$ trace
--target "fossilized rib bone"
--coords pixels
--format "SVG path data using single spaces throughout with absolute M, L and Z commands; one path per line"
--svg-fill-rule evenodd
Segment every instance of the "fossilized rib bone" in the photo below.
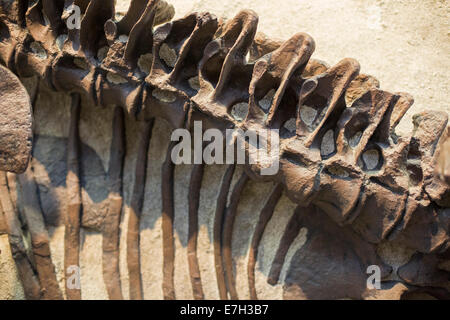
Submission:
M 310 215 L 314 215 L 321 221 L 324 213 L 353 236 L 342 235 L 342 241 L 357 246 L 358 255 L 364 255 L 364 245 L 357 244 L 357 236 L 371 244 L 395 239 L 425 255 L 449 252 L 449 219 L 443 208 L 450 206 L 450 191 L 446 158 L 447 114 L 425 111 L 415 117 L 412 137 L 396 136 L 395 128 L 414 100 L 406 93 L 393 94 L 379 89 L 378 81 L 370 76 L 359 74 L 359 63 L 352 59 L 344 59 L 332 68 L 311 58 L 315 45 L 310 35 L 300 33 L 285 42 L 271 41 L 256 33 L 258 19 L 254 11 L 242 11 L 233 19 L 225 23 L 208 13 L 192 13 L 181 19 L 165 23 L 152 32 L 153 26 L 171 19 L 174 10 L 163 1 L 132 0 L 128 13 L 119 22 L 114 19 L 114 0 L 68 1 L 2 1 L 0 9 L 0 59 L 7 67 L 23 77 L 37 75 L 54 89 L 74 93 L 75 105 L 79 93 L 86 95 L 95 103 L 102 106 L 117 105 L 143 123 L 140 149 L 128 229 L 128 259 L 131 298 L 142 298 L 139 256 L 139 220 L 142 203 L 147 151 L 154 117 L 163 118 L 174 128 L 190 128 L 194 121 L 201 120 L 204 128 L 240 128 L 250 130 L 279 129 L 281 142 L 280 171 L 274 176 L 260 176 L 261 164 L 249 165 L 234 189 L 228 207 L 226 201 L 235 166 L 230 166 L 219 195 L 214 228 L 216 271 L 221 298 L 237 298 L 230 254 L 231 234 L 239 195 L 248 179 L 276 182 L 277 186 L 262 213 L 253 239 L 249 267 L 249 278 L 252 296 L 256 297 L 252 275 L 260 237 L 280 196 L 281 188 L 299 207 L 281 243 L 269 279 L 275 283 L 288 248 L 303 223 L 337 235 L 334 225 L 317 224 Z M 117 218 L 120 214 L 121 164 L 124 131 L 117 111 L 110 183 L 110 216 L 103 234 L 113 242 L 104 254 L 115 261 L 113 266 L 104 266 L 110 297 L 121 298 L 119 284 L 114 276 L 116 266 Z M 168 157 L 164 167 L 163 201 L 164 293 L 165 298 L 175 298 L 173 283 L 173 166 Z M 66 253 L 72 264 L 77 264 L 77 231 L 79 200 L 74 197 L 66 227 L 75 232 L 66 237 Z M 76 114 L 73 110 L 71 130 L 68 186 L 78 195 Z M 194 255 L 196 242 L 189 240 L 191 278 L 195 298 L 202 298 L 203 294 Z M 200 186 L 202 167 L 196 167 L 192 174 L 191 192 L 193 197 L 189 210 L 190 226 L 196 225 L 196 193 Z M 73 4 L 79 5 L 83 16 L 80 30 L 67 30 L 64 20 L 69 17 L 65 10 Z M 298 296 L 294 283 L 304 281 L 294 274 L 286 295 Z M 325 244 L 331 241 L 325 236 L 316 236 Z M 413 285 L 423 281 L 406 276 Z M 190 227 L 189 235 L 196 236 L 196 227 Z M 434 169 L 439 160 L 438 172 L 442 180 L 437 177 Z

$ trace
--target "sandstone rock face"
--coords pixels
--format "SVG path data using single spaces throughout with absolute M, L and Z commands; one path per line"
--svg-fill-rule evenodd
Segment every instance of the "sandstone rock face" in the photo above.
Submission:
M 63 2 L 31 1 L 27 11 L 3 1 L 0 7 L 0 61 L 20 76 L 34 104 L 34 117 L 32 161 L 24 174 L 0 174 L 0 298 L 11 299 L 396 299 L 422 297 L 450 298 L 448 270 L 450 247 L 450 191 L 447 166 L 448 129 L 446 112 L 423 111 L 413 118 L 413 133 L 395 130 L 414 101 L 409 94 L 383 91 L 377 78 L 360 73 L 359 63 L 348 57 L 331 66 L 311 57 L 317 45 L 307 33 L 298 33 L 284 41 L 257 33 L 258 17 L 253 10 L 243 10 L 225 21 L 210 13 L 175 14 L 172 6 L 163 1 L 123 1 L 116 4 L 129 10 L 122 15 L 112 0 L 92 0 L 88 2 L 78 1 L 83 14 L 80 30 L 67 30 L 65 23 L 69 15 Z M 174 129 L 185 128 L 194 133 L 194 121 L 201 121 L 204 129 L 239 128 L 243 130 L 277 129 L 280 142 L 279 169 L 274 175 L 261 175 L 264 164 L 175 164 L 170 156 L 177 145 L 170 140 Z M 379 276 L 380 288 L 370 287 L 367 281 L 374 269 Z M 6 84 L 22 87 L 5 69 Z M 206 9 L 208 1 L 197 1 L 192 6 Z M 24 107 L 29 98 L 21 92 L 19 101 Z M 251 144 L 245 144 L 247 155 L 251 155 Z M 0 97 L 12 90 L 0 90 Z
M 32 126 L 31 103 L 26 90 L 15 75 L 1 65 L 0 68 L 0 135 L 0 170 L 21 173 L 26 169 L 30 157 L 32 142 Z

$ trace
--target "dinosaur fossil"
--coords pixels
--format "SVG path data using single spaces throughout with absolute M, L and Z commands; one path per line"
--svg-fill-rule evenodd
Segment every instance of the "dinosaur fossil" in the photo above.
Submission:
M 178 213 L 174 190 L 177 186 L 176 167 L 169 156 L 175 144 L 167 143 L 167 155 L 161 166 L 161 212 L 162 270 L 153 271 L 162 275 L 162 290 L 164 299 L 175 299 L 177 291 L 174 276 L 176 266 L 175 215 L 185 215 L 188 237 L 186 258 L 193 299 L 203 299 L 205 282 L 217 283 L 218 298 L 242 299 L 233 252 L 233 236 L 237 227 L 243 195 L 250 184 L 269 186 L 258 214 L 253 215 L 254 226 L 245 230 L 249 235 L 247 269 L 248 297 L 255 299 L 264 294 L 255 277 L 263 235 L 268 233 L 280 201 L 291 201 L 296 207 L 285 226 L 266 277 L 267 287 L 281 284 L 285 299 L 402 298 L 414 292 L 424 292 L 437 298 L 449 299 L 449 252 L 450 201 L 447 114 L 427 110 L 415 116 L 412 137 L 396 135 L 395 128 L 414 101 L 409 94 L 383 91 L 374 77 L 359 73 L 359 63 L 352 59 L 344 59 L 334 66 L 310 58 L 316 45 L 309 35 L 300 32 L 284 42 L 272 40 L 257 32 L 258 16 L 247 9 L 227 22 L 207 13 L 193 13 L 172 22 L 174 8 L 161 0 L 133 0 L 125 17 L 116 18 L 114 0 L 0 0 L 0 60 L 9 70 L 0 67 L 0 142 L 0 169 L 17 173 L 0 174 L 0 231 L 9 235 L 11 249 L 27 299 L 81 299 L 83 288 L 61 287 L 56 275 L 47 227 L 64 224 L 64 271 L 80 264 L 80 231 L 85 228 L 101 231 L 103 280 L 110 299 L 123 299 L 120 265 L 120 243 L 125 239 L 130 299 L 144 299 L 143 279 L 141 226 L 145 200 L 154 196 L 147 189 L 151 141 L 162 140 L 157 127 L 192 129 L 194 121 L 201 121 L 204 129 L 278 129 L 280 138 L 280 171 L 274 176 L 261 176 L 261 164 L 227 165 L 217 189 L 211 227 L 215 279 L 206 279 L 199 265 L 198 248 L 200 198 L 205 186 L 206 165 L 194 164 L 187 188 L 188 207 Z M 67 118 L 56 104 L 48 120 L 39 116 L 36 93 L 30 97 L 12 72 L 22 78 L 38 77 L 40 86 L 71 95 L 71 113 Z M 106 173 L 92 149 L 80 139 L 83 113 L 97 113 L 100 128 L 90 127 L 90 139 L 95 139 L 107 121 L 111 120 L 110 148 Z M 407 248 L 412 258 L 395 268 L 381 259 L 379 247 L 391 244 Z M 383 281 L 380 291 L 366 288 L 366 268 L 372 265 L 380 266 Z M 44 135 L 46 122 L 58 126 L 68 126 L 68 137 Z M 74 4 L 80 8 L 82 17 L 79 29 L 66 27 Z M 32 160 L 27 168 L 32 139 L 30 103 L 34 105 L 35 125 Z M 289 251 L 300 234 L 304 241 L 287 260 Z M 90 189 L 104 190 L 101 199 L 91 199 Z M 29 237 L 31 252 L 25 242 Z

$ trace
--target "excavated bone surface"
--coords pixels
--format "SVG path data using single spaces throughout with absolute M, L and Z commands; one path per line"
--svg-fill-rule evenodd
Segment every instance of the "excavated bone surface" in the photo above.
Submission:
M 431 32 L 430 16 L 449 4 L 433 1 L 416 1 L 414 7 L 407 1 L 387 1 L 363 6 L 352 0 L 340 2 L 329 0 L 316 4 L 303 5 L 293 0 L 287 0 L 286 5 L 250 0 L 244 4 L 240 1 L 199 0 L 195 1 L 172 0 L 178 18 L 189 12 L 207 10 L 230 18 L 239 10 L 247 7 L 259 12 L 261 19 L 260 29 L 275 38 L 287 38 L 298 31 L 298 18 L 302 17 L 302 28 L 315 35 L 316 41 L 320 43 L 315 54 L 331 63 L 345 56 L 357 56 L 367 73 L 376 74 L 384 88 L 409 91 L 417 101 L 400 125 L 400 130 L 409 132 L 410 115 L 429 105 L 448 112 L 448 78 L 441 68 L 449 63 L 447 33 L 442 15 L 433 16 L 442 32 Z M 80 252 L 83 299 L 107 299 L 99 258 L 102 253 L 100 226 L 106 213 L 107 192 L 104 188 L 108 167 L 111 136 L 112 110 L 99 108 L 83 101 L 80 123 L 83 210 Z M 59 285 L 63 288 L 64 229 L 63 225 L 65 195 L 66 151 L 71 98 L 66 94 L 51 91 L 41 83 L 35 108 L 35 138 L 32 163 L 39 192 L 39 198 L 49 231 L 51 252 Z M 144 200 L 140 225 L 140 244 L 144 299 L 163 299 L 162 287 L 161 180 L 161 171 L 170 137 L 170 131 L 164 120 L 156 120 L 149 149 Z M 287 280 L 297 277 L 295 268 L 301 268 L 310 244 L 306 241 L 311 235 L 309 228 L 302 228 L 290 247 L 277 285 L 268 285 L 267 279 L 279 242 L 297 206 L 283 194 L 261 240 L 255 274 L 258 297 L 262 299 L 283 299 L 283 286 Z M 198 257 L 205 299 L 219 299 L 215 275 L 212 240 L 216 198 L 226 167 L 217 165 L 205 167 L 200 196 L 198 244 Z M 233 228 L 232 251 L 238 295 L 242 299 L 249 298 L 247 275 L 248 248 L 256 222 L 256 217 L 274 185 L 250 181 L 242 194 L 237 211 L 237 219 Z M 192 299 L 192 293 L 187 264 L 187 192 L 192 166 L 182 165 L 175 169 L 175 211 L 174 230 L 176 251 L 174 281 L 177 299 Z M 138 127 L 134 119 L 126 115 L 126 142 L 127 150 L 124 167 L 124 206 L 120 227 L 120 274 L 124 298 L 128 298 L 128 277 L 126 255 L 126 229 L 128 221 L 127 208 L 130 204 L 138 146 Z M 9 249 L 8 236 L 0 234 L 0 299 L 23 299 L 24 295 Z M 414 253 L 409 248 L 382 243 L 377 251 L 386 264 L 396 269 L 407 264 Z M 167 65 L 173 67 L 177 57 L 176 50 L 164 46 L 159 53 Z M 362 156 L 369 169 L 375 169 L 378 163 L 378 153 L 370 152 Z M 326 132 L 322 146 L 323 156 L 335 152 L 335 146 L 328 142 L 332 133 Z M 333 32 L 317 23 L 317 13 L 329 15 L 326 19 L 334 21 Z M 313 122 L 316 110 L 308 107 L 300 110 L 302 119 Z M 174 98 L 167 92 L 155 91 L 152 96 L 163 101 L 173 102 Z M 142 56 L 138 66 L 144 73 L 149 70 L 149 57 Z M 270 92 L 258 103 L 265 110 L 274 96 Z M 32 50 L 41 59 L 47 55 L 38 44 L 32 44 Z M 118 0 L 118 10 L 126 11 L 128 0 Z M 239 166 L 234 175 L 231 190 L 243 169 Z M 380 42 L 379 46 L 369 46 L 362 39 Z M 109 77 L 109 81 L 116 84 L 124 83 L 121 79 Z M 349 145 L 355 146 L 359 141 L 358 132 Z M 416 36 L 417 29 L 424 33 L 420 43 Z M 245 113 L 241 109 L 235 115 L 243 120 Z M 337 176 L 347 177 L 348 173 L 337 170 Z M 197 80 L 191 80 L 191 87 L 198 89 Z M 392 293 L 403 290 L 396 285 Z M 384 59 L 390 60 L 385 65 L 378 62 Z M 283 17 L 283 24 L 279 23 L 279 16 Z M 324 14 L 323 5 L 329 9 Z M 289 122 L 287 130 L 294 126 Z M 396 32 L 406 28 L 406 32 Z

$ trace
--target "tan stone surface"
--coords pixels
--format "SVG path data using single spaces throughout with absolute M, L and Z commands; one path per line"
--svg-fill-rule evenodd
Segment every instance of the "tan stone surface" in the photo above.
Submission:
M 24 299 L 24 294 L 22 286 L 18 276 L 14 262 L 11 255 L 10 247 L 8 237 L 7 235 L 0 235 L 0 300 L 9 300 Z

